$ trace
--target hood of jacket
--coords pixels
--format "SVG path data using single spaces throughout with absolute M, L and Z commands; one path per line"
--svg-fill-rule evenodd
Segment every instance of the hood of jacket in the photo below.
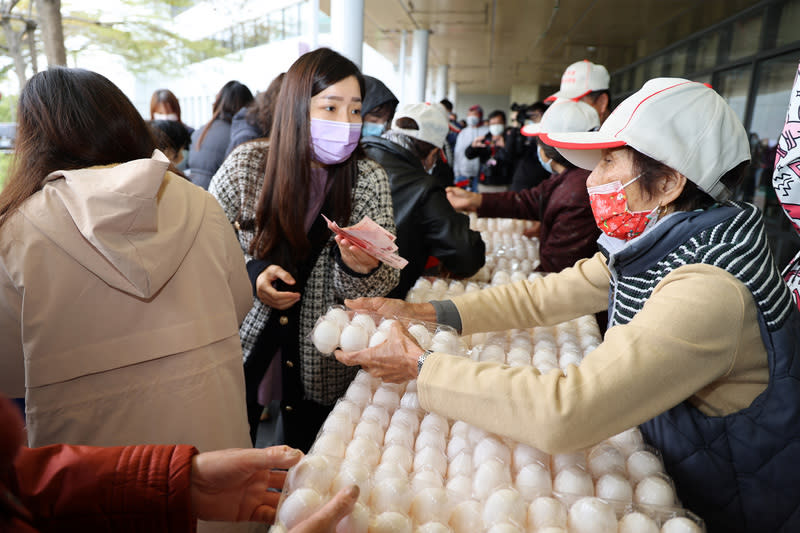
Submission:
M 398 100 L 392 92 L 386 86 L 383 82 L 373 77 L 364 75 L 365 87 L 365 93 L 362 105 L 362 117 L 380 105 L 386 103 L 393 103 L 396 108 Z
M 157 149 L 150 159 L 136 160 L 112 166 L 53 172 L 44 179 L 42 190 L 20 206 L 21 214 L 46 237 L 72 258 L 112 287 L 145 299 L 154 296 L 175 273 L 194 241 L 204 216 L 204 210 L 189 202 L 192 191 L 176 182 L 183 179 L 167 171 L 170 161 Z

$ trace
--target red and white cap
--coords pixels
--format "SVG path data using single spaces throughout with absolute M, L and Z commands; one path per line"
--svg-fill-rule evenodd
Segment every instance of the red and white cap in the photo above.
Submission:
M 678 171 L 704 191 L 720 201 L 729 197 L 730 191 L 719 181 L 723 175 L 741 163 L 750 159 L 750 150 L 747 133 L 737 115 L 719 94 L 704 84 L 678 78 L 656 78 L 645 83 L 643 87 L 620 104 L 596 132 L 549 132 L 541 136 L 543 142 L 556 148 L 569 161 L 581 168 L 592 170 L 600 161 L 602 149 L 628 146 Z
M 392 126 L 392 130 L 399 132 L 411 137 L 424 141 L 436 147 L 443 146 L 449 129 L 447 117 L 442 106 L 438 104 L 424 103 L 408 104 L 399 109 L 394 118 Z M 398 119 L 407 117 L 412 119 L 418 124 L 418 129 L 404 129 L 397 126 Z
M 584 60 L 571 64 L 564 72 L 561 79 L 560 90 L 552 95 L 546 98 L 544 102 L 552 102 L 559 98 L 563 98 L 573 100 L 578 100 L 590 92 L 609 89 L 610 76 L 607 70 L 604 66 L 595 64 L 587 60 Z
M 543 115 L 540 123 L 527 125 L 521 128 L 521 133 L 526 136 L 538 136 L 548 132 L 586 132 L 600 126 L 599 116 L 593 107 L 581 101 L 559 100 L 548 108 Z

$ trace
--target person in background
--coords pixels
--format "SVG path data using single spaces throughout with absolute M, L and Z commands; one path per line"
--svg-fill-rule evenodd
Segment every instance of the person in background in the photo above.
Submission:
M 548 104 L 560 99 L 567 99 L 575 101 L 582 101 L 592 106 L 598 114 L 601 124 L 605 121 L 610 112 L 611 99 L 609 90 L 610 82 L 610 77 L 606 68 L 602 65 L 595 64 L 587 60 L 582 60 L 568 66 L 562 76 L 560 90 L 544 100 Z
M 222 88 L 216 96 L 212 109 L 212 116 L 208 123 L 193 132 L 188 161 L 188 171 L 189 177 L 193 183 L 207 190 L 210 180 L 225 158 L 227 148 L 230 142 L 231 121 L 235 113 L 253 100 L 252 94 L 246 86 L 236 81 L 229 81 Z
M 365 89 L 364 100 L 362 104 L 362 138 L 372 137 L 373 136 L 378 137 L 384 133 L 392 122 L 398 101 L 394 94 L 388 89 L 384 83 L 376 78 L 364 75 L 364 81 Z
M 367 155 L 381 165 L 389 175 L 396 226 L 398 253 L 410 262 L 402 271 L 398 286 L 389 293 L 390 297 L 403 298 L 425 268 L 429 255 L 437 258 L 448 271 L 458 277 L 470 277 L 483 266 L 485 259 L 485 246 L 478 232 L 470 230 L 468 217 L 455 212 L 449 204 L 444 190 L 428 172 L 439 159 L 440 146 L 444 144 L 447 131 L 447 118 L 438 104 L 421 103 L 404 106 L 397 114 L 391 128 L 379 138 L 371 137 L 362 140 L 362 145 Z
M 77 531 L 93 532 L 117 530 L 191 532 L 196 530 L 197 519 L 272 523 L 286 476 L 285 470 L 302 459 L 302 452 L 283 446 L 259 450 L 234 449 L 200 453 L 194 447 L 186 445 L 136 445 L 107 448 L 58 444 L 40 448 L 25 448 L 23 422 L 16 408 L 0 394 L 0 530 L 22 533 Z M 316 513 L 291 529 L 290 533 L 331 533 L 338 522 L 352 511 L 358 495 L 358 486 L 345 487 Z
M 539 448 L 548 453 L 567 453 L 586 448 L 636 425 L 661 454 L 667 475 L 675 482 L 676 500 L 703 519 L 709 532 L 799 531 L 797 464 L 800 459 L 800 313 L 773 262 L 760 212 L 754 205 L 729 201 L 750 161 L 748 137 L 736 113 L 717 92 L 703 84 L 677 78 L 656 78 L 621 103 L 597 132 L 546 133 L 543 138 L 574 164 L 593 169 L 586 183 L 596 221 L 603 232 L 599 241 L 601 252 L 557 274 L 460 295 L 449 301 L 415 304 L 382 298 L 346 302 L 352 308 L 449 324 L 465 335 L 486 331 L 551 326 L 608 307 L 609 327 L 602 342 L 577 365 L 542 373 L 532 367 L 514 367 L 425 351 L 396 323 L 383 344 L 357 352 L 335 354 L 343 363 L 357 364 L 383 379 L 397 382 L 415 378 L 421 408 Z
M 195 129 L 182 122 L 180 104 L 177 98 L 173 92 L 167 89 L 158 89 L 151 95 L 150 110 L 150 120 L 162 120 L 177 121 L 185 127 L 190 137 Z M 181 162 L 177 167 L 181 172 L 185 172 L 188 155 L 188 145 L 182 152 Z
M 453 186 L 447 189 L 448 199 L 455 209 L 476 212 L 481 217 L 507 217 L 534 220 L 540 222 L 537 236 L 540 240 L 540 264 L 538 269 L 545 272 L 558 272 L 574 264 L 581 258 L 592 257 L 597 251 L 596 241 L 600 233 L 594 221 L 586 185 L 589 172 L 572 164 L 554 148 L 539 141 L 537 146 L 541 163 L 553 175 L 536 187 L 518 192 L 474 193 Z M 545 132 L 586 132 L 599 125 L 598 116 L 592 107 L 584 103 L 565 100 L 552 105 L 545 113 L 540 123 L 523 127 L 523 134 L 536 138 Z
M 446 109 L 448 116 L 448 129 L 449 129 L 446 140 L 449 151 L 447 154 L 447 161 L 453 161 L 454 150 L 457 137 L 462 128 L 461 124 L 457 121 L 457 117 L 453 110 L 453 105 L 451 101 L 445 98 L 440 101 L 440 104 Z
M 184 158 L 184 154 L 190 143 L 190 134 L 182 122 L 169 120 L 151 120 L 148 125 L 155 138 L 156 145 L 168 158 L 176 168 L 180 165 Z
M 509 191 L 518 192 L 535 187 L 550 176 L 549 172 L 543 168 L 539 160 L 537 138 L 523 135 L 521 131 L 522 127 L 539 124 L 548 107 L 544 102 L 536 102 L 530 106 L 526 106 L 524 110 L 520 110 L 518 114 L 519 129 L 514 130 L 510 144 L 512 152 L 512 159 L 516 162 Z
M 274 112 L 275 103 L 282 84 L 285 73 L 281 73 L 272 81 L 266 91 L 257 94 L 251 103 L 238 111 L 234 116 L 231 123 L 230 139 L 225 156 L 229 155 L 236 147 L 245 142 L 259 138 L 268 138 L 270 134 Z
M 27 81 L 18 103 L 18 143 L 10 179 L 0 195 L 0 364 L 0 393 L 26 399 L 28 441 L 32 447 L 57 443 L 108 446 L 142 443 L 188 443 L 202 451 L 249 446 L 238 327 L 253 302 L 245 265 L 234 234 L 216 200 L 169 170 L 170 162 L 156 147 L 145 121 L 124 94 L 108 80 L 95 72 L 57 67 L 40 72 Z
M 484 137 L 475 139 L 470 146 L 466 148 L 465 154 L 468 159 L 478 159 L 480 163 L 479 172 L 477 180 L 477 192 L 502 192 L 508 189 L 514 166 L 514 162 L 507 147 L 506 124 L 506 117 L 504 111 L 496 110 L 489 114 L 489 130 Z
M 309 338 L 317 318 L 330 306 L 361 294 L 385 295 L 398 284 L 400 273 L 330 232 L 321 213 L 345 228 L 368 217 L 392 233 L 396 232 L 388 176 L 378 164 L 364 157 L 358 145 L 362 129 L 361 115 L 363 82 L 360 71 L 351 61 L 330 49 L 322 48 L 302 55 L 287 72 L 276 104 L 271 139 L 247 142 L 233 151 L 214 178 L 214 191 L 230 222 L 240 227 L 240 242 L 247 242 L 247 232 L 254 235 L 245 248 L 253 291 L 252 306 L 240 330 L 247 388 L 248 413 L 253 440 L 265 401 L 280 400 L 282 425 L 287 445 L 307 451 L 328 414 L 357 372 L 318 352 Z M 259 181 L 263 182 L 256 202 L 250 193 Z
M 467 188 L 477 192 L 477 179 L 480 167 L 480 161 L 477 159 L 469 159 L 466 155 L 466 151 L 476 139 L 482 139 L 489 131 L 488 126 L 482 126 L 483 116 L 483 109 L 478 105 L 474 105 L 469 108 L 466 120 L 466 126 L 458 134 L 454 148 L 453 165 L 456 186 Z

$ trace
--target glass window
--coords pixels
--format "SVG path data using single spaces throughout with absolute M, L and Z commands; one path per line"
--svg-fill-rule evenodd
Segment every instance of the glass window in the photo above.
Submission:
M 663 73 L 665 61 L 665 55 L 661 54 L 652 59 L 649 63 L 649 70 L 647 74 L 648 78 L 649 79 L 663 76 Z
M 727 102 L 733 109 L 741 121 L 744 122 L 744 116 L 746 108 L 748 92 L 750 85 L 752 70 L 751 65 L 728 70 L 718 73 L 717 81 L 715 88 L 720 95 L 724 97 Z
M 797 30 L 800 25 L 800 0 L 791 0 L 784 3 L 781 10 L 780 20 L 778 28 L 776 46 L 782 46 L 797 41 L 800 36 Z
M 269 19 L 271 40 L 282 40 L 285 36 L 283 20 L 283 10 L 278 10 L 269 14 Z
M 732 25 L 732 38 L 729 59 L 734 60 L 752 55 L 758 51 L 761 34 L 763 11 L 753 16 L 734 21 Z
M 671 52 L 665 55 L 664 62 L 664 68 L 663 75 L 669 77 L 685 77 L 687 74 L 687 66 L 686 66 L 688 46 L 686 44 L 675 49 Z
M 300 35 L 300 23 L 298 10 L 299 6 L 297 4 L 284 9 L 284 14 L 285 32 L 287 38 Z
M 632 84 L 630 87 L 631 90 L 636 91 L 640 89 L 646 80 L 645 69 L 645 64 L 639 64 L 635 69 L 633 73 Z
M 712 67 L 716 65 L 720 38 L 719 32 L 714 32 L 700 38 L 697 43 L 695 70 L 704 70 Z
M 793 83 L 798 61 L 797 54 L 793 52 L 767 60 L 759 64 L 757 86 L 750 132 L 757 134 L 760 139 L 767 139 L 770 147 L 775 144 L 784 124 L 790 91 Z

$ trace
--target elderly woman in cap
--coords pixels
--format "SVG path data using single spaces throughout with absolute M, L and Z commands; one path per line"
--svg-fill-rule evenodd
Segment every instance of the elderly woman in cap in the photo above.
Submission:
M 609 327 L 603 342 L 576 367 L 542 373 L 531 367 L 512 367 L 424 351 L 397 325 L 384 344 L 358 352 L 336 354 L 340 361 L 363 366 L 372 373 L 394 382 L 416 378 L 421 407 L 554 453 L 581 449 L 636 425 L 661 452 L 682 504 L 703 517 L 710 531 L 800 531 L 799 492 L 796 463 L 800 458 L 800 369 L 796 363 L 800 344 L 800 316 L 771 258 L 760 213 L 754 206 L 726 201 L 749 158 L 748 136 L 732 110 L 710 87 L 683 79 L 653 79 L 621 104 L 597 132 L 548 133 L 543 138 L 576 165 L 593 170 L 586 182 L 593 212 L 600 230 L 600 253 L 561 272 L 542 278 L 465 294 L 448 301 L 414 304 L 382 299 L 347 301 L 351 307 L 451 324 L 464 334 L 555 324 L 608 307 Z

